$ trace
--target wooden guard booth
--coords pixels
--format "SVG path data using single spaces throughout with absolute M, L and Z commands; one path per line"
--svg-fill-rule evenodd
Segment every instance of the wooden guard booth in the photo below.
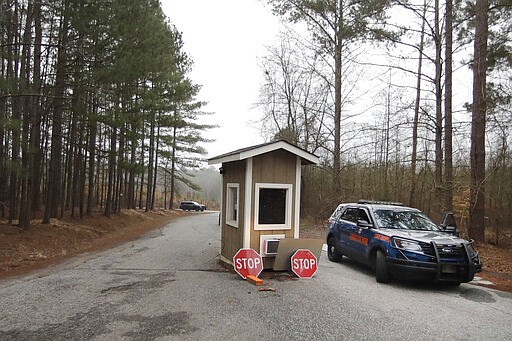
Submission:
M 220 171 L 222 175 L 222 197 L 220 223 L 221 227 L 221 260 L 231 264 L 234 255 L 240 248 L 251 248 L 260 253 L 264 261 L 264 268 L 272 268 L 279 238 L 288 238 L 299 239 L 301 176 L 302 165 L 318 164 L 318 157 L 296 146 L 282 140 L 237 150 L 208 159 L 209 164 L 222 164 Z

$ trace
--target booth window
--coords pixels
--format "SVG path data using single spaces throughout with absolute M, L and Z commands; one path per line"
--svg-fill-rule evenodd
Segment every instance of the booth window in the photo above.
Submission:
M 255 229 L 260 230 L 285 229 L 291 229 L 292 203 L 292 184 L 274 184 L 256 183 L 255 200 L 255 214 L 256 220 L 255 225 Z
M 239 183 L 228 183 L 227 186 L 226 214 L 226 224 L 230 225 L 234 227 L 238 227 L 239 215 Z

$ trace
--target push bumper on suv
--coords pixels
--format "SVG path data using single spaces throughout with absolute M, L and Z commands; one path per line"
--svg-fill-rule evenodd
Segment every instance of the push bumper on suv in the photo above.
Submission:
M 463 243 L 458 245 L 438 245 L 434 242 L 430 242 L 430 247 L 424 247 L 424 253 L 431 261 L 422 261 L 411 259 L 405 252 L 400 252 L 400 258 L 388 256 L 386 259 L 390 272 L 395 276 L 407 279 L 429 279 L 437 281 L 450 282 L 468 282 L 474 279 L 474 274 L 482 270 L 482 264 L 477 253 L 473 249 L 471 244 L 467 244 Z

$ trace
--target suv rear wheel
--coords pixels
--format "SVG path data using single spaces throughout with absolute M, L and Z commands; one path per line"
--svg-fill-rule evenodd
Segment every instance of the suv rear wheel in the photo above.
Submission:
M 334 237 L 331 237 L 328 239 L 327 246 L 328 259 L 333 262 L 340 262 L 342 259 L 342 254 L 337 251 L 335 247 L 335 241 Z

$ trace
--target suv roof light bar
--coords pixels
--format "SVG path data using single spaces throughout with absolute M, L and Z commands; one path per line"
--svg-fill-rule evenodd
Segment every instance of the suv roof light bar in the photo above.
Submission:
M 366 200 L 362 199 L 357 202 L 360 204 L 373 204 L 388 205 L 399 206 L 403 206 L 404 204 L 400 202 L 392 202 L 382 201 Z

